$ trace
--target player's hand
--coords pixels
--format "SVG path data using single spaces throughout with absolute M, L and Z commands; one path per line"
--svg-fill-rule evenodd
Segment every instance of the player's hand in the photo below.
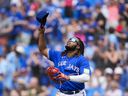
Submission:
M 39 31 L 40 34 L 45 32 L 45 27 L 41 27 L 40 26 Z
M 57 75 L 61 73 L 60 72 L 58 68 L 51 66 L 49 67 L 48 67 L 46 71 L 51 80 L 56 81 L 59 79 L 55 77 L 59 76 Z
M 69 80 L 69 77 L 61 72 L 60 73 L 59 69 L 51 66 L 47 68 L 47 73 L 51 80 L 52 80 L 56 82 L 61 82 L 59 81 L 64 82 Z
M 56 78 L 61 81 L 63 82 L 68 81 L 70 80 L 69 76 L 66 75 L 60 72 L 55 78 Z

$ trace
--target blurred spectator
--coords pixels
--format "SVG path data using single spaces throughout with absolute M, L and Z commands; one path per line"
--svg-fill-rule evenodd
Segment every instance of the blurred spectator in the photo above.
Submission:
M 10 33 L 13 29 L 13 26 L 12 19 L 8 17 L 8 15 L 5 8 L 1 8 L 0 11 L 0 23 L 1 21 L 0 28 L 0 44 L 3 45 L 7 45 Z
M 128 31 L 126 30 L 128 30 L 126 26 L 127 26 L 126 21 L 127 20 L 121 19 L 119 21 L 119 25 L 117 27 L 117 32 L 115 33 L 118 38 L 119 41 L 123 43 L 123 42 L 127 42 L 128 41 L 127 37 L 128 39 Z
M 111 88 L 106 91 L 105 96 L 122 96 L 123 94 L 120 88 L 119 89 L 119 84 L 115 81 L 110 82 L 111 84 Z
M 119 83 L 119 87 L 124 90 L 125 88 L 124 82 L 126 85 L 126 80 L 123 76 L 124 72 L 123 74 L 123 69 L 120 67 L 116 67 L 114 71 L 114 78 L 113 79 Z
M 119 0 L 119 13 L 122 14 L 124 12 L 125 8 L 125 0 Z
M 112 68 L 114 70 L 117 65 L 119 61 L 119 58 L 117 54 L 116 45 L 115 47 L 114 43 L 109 43 L 108 47 L 109 45 L 109 49 L 107 50 L 105 54 L 106 56 L 106 66 Z
M 6 62 L 5 55 L 4 57 L 1 53 L 0 55 L 0 68 L 1 68 L 0 72 L 1 76 L 4 76 L 2 77 L 6 76 L 7 72 L 7 60 Z
M 75 18 L 78 19 L 84 19 L 84 15 L 87 8 L 88 9 L 90 6 L 89 2 L 86 0 L 78 0 L 78 1 L 75 7 L 76 11 L 74 12 L 75 14 Z
M 110 27 L 109 30 L 108 41 L 109 43 L 113 43 L 114 44 L 117 49 L 118 47 L 118 39 L 115 33 L 116 32 L 114 28 Z
M 22 30 L 19 34 L 16 39 L 18 40 L 16 41 L 25 45 L 27 45 L 31 43 L 31 44 L 35 43 L 37 39 L 34 35 L 36 31 L 38 25 L 39 25 L 35 19 L 35 12 L 31 10 L 29 11 L 28 12 L 26 16 L 24 22 L 23 20 L 21 21 L 16 21 L 15 23 L 17 26 L 19 22 L 19 25 L 21 23 Z M 28 39 L 25 39 L 26 38 Z
M 119 15 L 118 2 L 115 0 L 111 0 L 110 2 L 109 0 L 108 9 L 109 14 L 107 20 L 108 18 L 108 23 L 110 27 L 116 27 L 118 25 Z
M 56 8 L 56 7 L 52 2 L 52 0 L 43 0 L 46 2 L 42 3 L 41 9 L 42 7 L 43 10 L 47 10 L 50 14 L 54 13 L 54 12 Z M 39 0 L 37 1 L 41 2 L 43 1 Z
M 125 64 L 127 60 L 126 61 L 127 57 L 127 49 L 126 51 L 124 43 L 120 43 L 119 46 L 118 52 L 119 60 L 119 64 L 121 65 Z
M 18 87 L 22 85 L 28 86 L 28 84 L 30 80 L 30 76 L 28 70 L 24 68 L 20 69 L 20 72 L 17 73 L 19 74 L 16 74 L 14 80 L 15 86 L 17 89 L 21 87 Z
M 2 68 L 0 72 L 0 96 L 3 96 L 4 84 L 4 76 L 5 76 L 7 71 L 6 68 L 7 67 L 6 62 L 3 56 L 1 54 L 0 57 L 0 68 Z M 2 71 L 2 69 L 3 69 L 3 70 Z
M 124 7 L 125 5 L 125 10 L 123 11 L 121 15 L 125 20 L 127 23 L 128 25 L 128 4 L 126 2 L 125 4 Z
M 113 78 L 113 73 L 114 73 L 112 69 L 112 68 L 107 67 L 104 72 L 105 78 L 105 83 L 103 87 L 104 90 L 105 88 L 105 90 L 110 88 L 110 82 L 112 82 Z
M 5 83 L 7 88 L 9 88 L 9 89 L 14 87 L 13 83 L 14 73 L 16 75 L 19 70 L 20 72 L 20 68 L 23 67 L 27 66 L 26 65 L 25 60 L 21 59 L 20 57 L 24 54 L 24 50 L 23 47 L 19 46 L 12 46 L 15 48 L 13 49 L 12 50 L 9 54 L 8 53 L 6 59 L 8 63 L 7 62 L 8 66 L 7 69 L 8 67 L 8 73 L 6 77 L 6 81 L 7 79 L 6 83 Z
M 11 96 L 20 96 L 18 92 L 16 91 L 18 90 L 11 90 L 10 95 Z M 5 94 L 5 96 L 6 96 L 6 95 Z
M 103 31 L 101 32 L 104 33 L 106 25 L 106 18 L 101 11 L 101 7 L 102 6 L 98 5 L 96 7 L 96 14 L 97 14 L 96 18 L 96 22 L 97 22 L 99 26 L 99 30 Z
M 103 96 L 104 92 L 103 87 L 102 89 L 101 85 L 103 82 L 101 81 L 105 81 L 103 79 L 105 78 L 102 78 L 102 74 L 101 70 L 97 69 L 94 70 L 96 71 L 94 71 L 91 79 L 89 83 L 89 88 L 87 90 L 87 96 L 97 96 L 95 95 Z
M 42 82 L 45 82 L 45 84 L 48 85 L 45 81 L 46 81 L 44 78 L 47 78 L 47 82 L 48 82 L 48 79 L 46 75 L 44 67 L 41 65 L 40 57 L 39 53 L 35 52 L 34 52 L 29 59 L 28 64 L 31 70 L 31 72 L 32 76 L 38 78 L 40 84 L 42 84 Z
M 90 66 L 93 68 L 97 67 L 96 66 L 92 59 L 93 59 L 94 53 L 95 55 L 96 48 L 94 44 L 94 37 L 92 36 L 90 36 L 86 39 L 88 39 L 88 44 L 86 48 L 85 49 L 85 54 L 84 54 L 86 58 L 90 59 L 89 60 Z
M 73 0 L 65 0 L 64 4 L 65 2 L 64 7 L 64 13 L 66 18 L 72 18 L 73 16 Z
M 49 48 L 53 48 L 59 50 L 64 50 L 64 46 L 67 39 L 74 36 L 79 37 L 84 42 L 86 46 L 84 56 L 88 58 L 91 66 L 92 74 L 91 80 L 86 84 L 87 96 L 127 96 L 128 80 L 128 27 L 127 29 L 128 21 L 128 0 L 5 0 L 0 0 L 0 63 L 0 96 L 55 96 L 57 89 L 53 87 L 53 82 L 49 80 L 45 69 L 53 63 L 48 60 L 39 54 L 37 46 L 38 34 L 38 28 L 39 24 L 36 20 L 35 16 L 38 11 L 42 10 L 46 10 L 50 13 L 47 19 L 45 34 L 46 39 L 48 44 L 47 44 Z
M 102 35 L 101 37 L 100 35 L 99 40 L 97 40 L 97 45 L 95 53 L 94 52 L 93 62 L 95 62 L 96 68 L 103 69 L 101 70 L 105 69 L 106 65 L 105 58 L 106 60 L 106 56 L 104 55 L 106 51 L 105 39 Z

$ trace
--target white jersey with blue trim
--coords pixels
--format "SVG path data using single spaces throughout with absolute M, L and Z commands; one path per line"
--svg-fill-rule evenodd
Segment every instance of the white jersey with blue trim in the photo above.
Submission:
M 62 57 L 61 52 L 53 50 L 49 50 L 49 59 L 54 62 L 54 66 L 60 70 L 60 71 L 66 75 L 70 76 L 71 75 L 80 75 L 84 73 L 86 71 L 88 71 L 90 75 L 91 75 L 89 63 L 87 59 L 82 55 L 78 56 L 76 55 L 72 57 L 70 57 L 70 58 L 65 55 L 63 56 Z M 71 91 L 80 90 L 84 89 L 85 86 L 84 83 L 73 82 L 71 81 L 67 81 L 61 84 L 61 85 L 57 83 L 55 83 L 55 87 L 60 90 Z

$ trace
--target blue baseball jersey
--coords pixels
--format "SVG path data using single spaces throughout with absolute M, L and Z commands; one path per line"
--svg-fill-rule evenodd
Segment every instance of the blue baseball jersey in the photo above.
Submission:
M 62 56 L 61 53 L 62 52 L 56 51 L 51 49 L 50 51 L 49 49 L 49 59 L 54 62 L 54 66 L 60 70 L 60 71 L 66 75 L 70 76 L 71 75 L 79 75 L 84 73 L 84 71 L 89 70 L 89 74 L 91 74 L 90 69 L 89 63 L 87 59 L 85 59 L 85 57 L 81 55 L 79 56 L 76 55 L 72 57 L 67 57 L 66 55 Z M 55 87 L 60 90 L 69 91 L 81 90 L 84 89 L 85 85 L 84 87 L 84 83 L 80 83 L 71 81 L 67 81 L 61 84 L 57 83 L 55 83 Z

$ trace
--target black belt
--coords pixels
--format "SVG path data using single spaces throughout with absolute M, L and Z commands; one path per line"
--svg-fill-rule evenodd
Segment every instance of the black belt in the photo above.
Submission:
M 80 92 L 82 90 L 72 91 L 65 91 L 61 90 L 59 91 L 65 94 L 76 94 Z

